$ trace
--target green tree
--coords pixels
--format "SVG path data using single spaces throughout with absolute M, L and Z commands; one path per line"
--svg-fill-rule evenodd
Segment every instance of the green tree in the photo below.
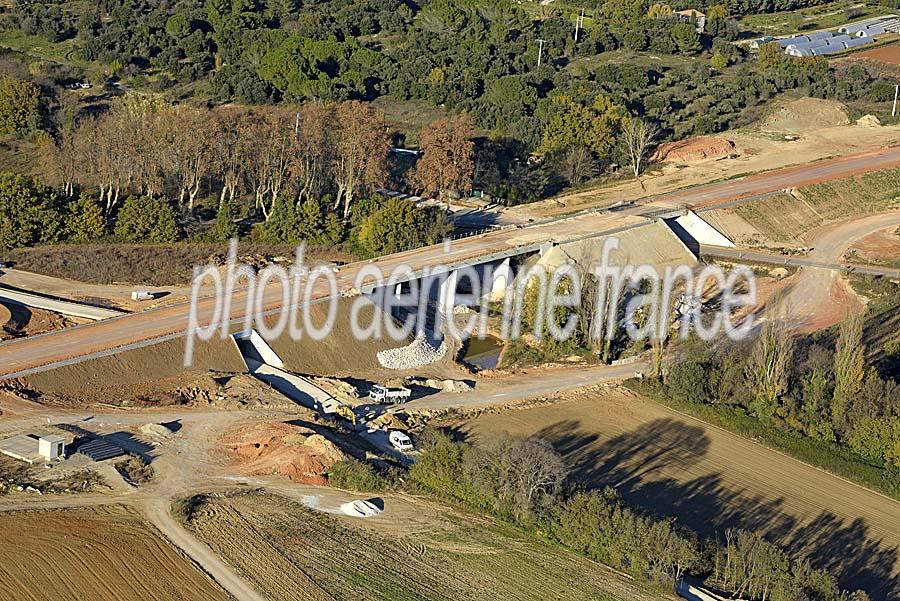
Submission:
M 106 232 L 106 221 L 101 208 L 93 199 L 83 193 L 79 198 L 68 205 L 68 214 L 66 220 L 67 237 L 73 242 L 90 242 L 102 238 Z
M 166 201 L 146 196 L 131 196 L 126 199 L 124 204 L 117 214 L 114 235 L 120 240 L 130 242 L 163 243 L 169 243 L 177 241 L 179 237 L 179 230 L 172 207 Z
M 279 200 L 275 204 L 267 220 L 259 226 L 259 239 L 264 242 L 271 243 L 287 243 L 294 244 L 299 242 L 303 237 L 298 213 L 293 204 Z
M 780 402 L 787 390 L 790 372 L 790 363 L 793 351 L 793 339 L 782 323 L 774 316 L 770 316 L 765 322 L 752 350 L 746 370 L 747 383 L 754 397 L 750 404 L 751 411 L 764 421 L 772 418 L 780 406 Z
M 710 64 L 713 68 L 721 71 L 727 67 L 729 63 L 728 57 L 716 51 L 710 59 Z
M 629 119 L 628 111 L 624 106 L 605 94 L 599 94 L 593 100 L 590 106 L 584 106 L 565 96 L 554 98 L 556 109 L 544 131 L 537 153 L 543 155 L 581 145 L 588 147 L 598 158 L 607 159 L 611 156 L 618 136 Z
M 33 178 L 3 171 L 0 175 L 0 251 L 37 244 L 53 243 L 60 239 L 64 230 L 62 216 L 55 196 L 51 190 Z
M 215 239 L 220 242 L 226 242 L 239 236 L 239 229 L 237 223 L 235 222 L 238 217 L 238 212 L 236 207 L 232 201 L 226 197 L 221 200 L 217 210 L 214 234 Z
M 389 199 L 362 221 L 356 233 L 356 242 L 361 251 L 368 255 L 381 255 L 401 251 L 418 245 L 436 243 L 446 232 L 442 216 L 433 211 L 429 211 L 407 200 L 399 199 Z
M 0 133 L 21 137 L 38 130 L 41 126 L 44 117 L 45 107 L 39 86 L 33 82 L 17 79 L 3 75 L 0 79 Z
M 759 64 L 762 69 L 769 71 L 776 69 L 781 66 L 784 59 L 783 51 L 780 45 L 774 41 L 763 45 L 759 48 L 758 57 Z
M 679 22 L 672 27 L 671 34 L 681 54 L 692 55 L 696 54 L 701 50 L 700 37 L 694 24 L 685 22 Z

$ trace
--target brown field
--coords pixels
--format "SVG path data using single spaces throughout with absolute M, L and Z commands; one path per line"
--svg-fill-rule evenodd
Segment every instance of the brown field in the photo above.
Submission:
M 900 265 L 900 228 L 896 231 L 891 227 L 871 234 L 855 242 L 848 250 L 862 260 L 879 264 Z
M 419 499 L 390 496 L 385 501 L 385 513 L 374 518 L 358 519 L 339 517 L 306 508 L 298 502 L 261 492 L 206 499 L 189 521 L 198 536 L 268 598 L 275 600 L 410 600 L 592 600 L 596 601 L 661 599 L 660 595 L 645 593 L 609 569 L 554 546 L 545 545 L 509 527 L 480 518 L 460 515 L 448 508 Z
M 0 599 L 23 601 L 53 599 L 116 599 L 124 601 L 191 600 L 225 600 L 231 598 L 211 580 L 145 525 L 136 514 L 120 506 L 108 506 L 83 509 L 0 513 Z
M 892 44 L 877 48 L 860 52 L 854 54 L 854 58 L 865 58 L 872 59 L 896 65 L 900 65 L 900 44 Z
M 504 431 L 523 436 L 538 435 L 550 441 L 564 456 L 575 478 L 589 486 L 614 486 L 626 501 L 669 517 L 709 537 L 721 535 L 727 526 L 759 531 L 792 551 L 809 557 L 816 566 L 829 568 L 847 589 L 866 588 L 875 600 L 897 599 L 900 594 L 900 561 L 900 504 L 892 500 L 773 451 L 761 445 L 683 415 L 624 390 L 613 391 L 572 393 L 559 403 L 515 411 L 487 413 L 458 425 L 462 431 L 476 438 Z

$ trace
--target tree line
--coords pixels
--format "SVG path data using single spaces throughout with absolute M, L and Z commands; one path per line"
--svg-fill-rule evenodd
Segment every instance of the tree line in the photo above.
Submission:
M 377 197 L 376 188 L 388 178 L 390 139 L 383 117 L 371 104 L 353 101 L 249 109 L 231 106 L 211 109 L 166 103 L 159 96 L 127 93 L 99 116 L 81 115 L 64 105 L 55 112 L 54 138 L 43 136 L 45 161 L 51 166 L 50 188 L 34 180 L 10 175 L 3 183 L 7 206 L 17 215 L 4 218 L 11 230 L 1 243 L 4 248 L 68 240 L 89 241 L 103 237 L 111 226 L 117 240 L 167 242 L 179 239 L 195 223 L 199 199 L 210 199 L 217 216 L 211 238 L 222 241 L 242 233 L 237 223 L 244 216 L 261 222 L 253 227 L 252 236 L 261 241 L 336 245 L 348 239 L 359 254 L 370 255 L 438 241 L 450 231 L 441 211 Z M 442 197 L 470 189 L 474 164 L 474 128 L 467 118 L 448 118 L 427 125 L 422 132 L 422 159 L 407 175 L 412 187 Z M 7 106 L 5 98 L 0 97 L 0 115 Z M 28 118 L 12 120 L 27 126 Z

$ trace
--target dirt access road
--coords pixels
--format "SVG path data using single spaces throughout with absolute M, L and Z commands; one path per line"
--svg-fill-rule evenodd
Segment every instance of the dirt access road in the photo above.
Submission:
M 809 332 L 832 325 L 841 321 L 849 310 L 861 310 L 861 304 L 853 291 L 838 271 L 813 267 L 803 267 L 793 283 L 788 284 L 780 305 L 800 331 Z M 855 242 L 875 232 L 900 225 L 900 210 L 868 216 L 849 222 L 828 227 L 810 236 L 813 247 L 807 258 L 821 262 L 838 262 L 849 247 Z
M 786 456 L 754 442 L 679 413 L 622 389 L 614 388 L 569 393 L 559 402 L 526 409 L 485 413 L 457 425 L 462 432 L 475 437 L 492 437 L 503 431 L 520 436 L 539 436 L 551 442 L 563 455 L 575 478 L 591 486 L 613 486 L 626 501 L 672 517 L 707 536 L 721 535 L 726 527 L 735 527 L 759 531 L 794 552 L 809 556 L 818 567 L 827 567 L 839 577 L 844 587 L 852 590 L 863 586 L 879 600 L 900 599 L 900 503 Z
M 547 221 L 522 228 L 510 228 L 457 241 L 449 253 L 440 245 L 383 257 L 372 262 L 386 273 L 403 266 L 418 270 L 442 265 L 450 267 L 490 256 L 521 253 L 547 241 L 561 242 L 608 233 L 647 222 L 638 215 L 684 203 L 689 206 L 708 207 L 740 198 L 847 176 L 852 174 L 900 165 L 900 148 L 889 148 L 879 151 L 821 161 L 808 165 L 787 168 L 735 180 L 711 184 L 642 201 L 639 205 L 615 212 L 591 211 L 567 218 Z M 74 362 L 120 349 L 182 335 L 187 331 L 189 308 L 187 304 L 178 304 L 136 314 L 77 327 L 37 337 L 0 344 L 0 376 L 24 375 L 35 369 Z M 368 263 L 360 262 L 345 266 L 338 276 L 338 287 L 349 290 L 360 272 Z M 268 286 L 262 302 L 267 311 L 283 306 L 281 286 Z M 216 301 L 208 298 L 198 303 L 199 323 L 209 323 L 216 309 Z M 243 291 L 234 295 L 232 317 L 239 318 L 246 304 Z M 313 299 L 325 298 L 331 293 L 321 277 L 313 290 Z

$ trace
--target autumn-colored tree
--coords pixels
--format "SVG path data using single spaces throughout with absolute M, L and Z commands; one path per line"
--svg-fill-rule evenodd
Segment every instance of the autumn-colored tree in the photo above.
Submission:
M 295 124 L 295 153 L 291 166 L 292 174 L 297 184 L 297 200 L 298 206 L 309 200 L 318 200 L 326 186 L 326 182 L 332 165 L 332 149 L 329 134 L 334 119 L 334 105 L 312 102 L 306 104 L 297 112 Z
M 473 121 L 467 115 L 436 120 L 428 125 L 421 131 L 419 139 L 423 154 L 415 166 L 414 179 L 427 192 L 435 193 L 448 200 L 451 193 L 471 188 L 474 169 L 474 143 L 472 139 L 475 133 Z
M 343 216 L 345 220 L 349 217 L 352 204 L 357 192 L 374 186 L 383 181 L 386 173 L 386 162 L 390 147 L 389 137 L 384 122 L 383 114 L 370 104 L 357 101 L 345 101 L 336 106 L 333 132 L 334 136 L 333 174 L 336 188 L 335 210 L 343 204 Z

